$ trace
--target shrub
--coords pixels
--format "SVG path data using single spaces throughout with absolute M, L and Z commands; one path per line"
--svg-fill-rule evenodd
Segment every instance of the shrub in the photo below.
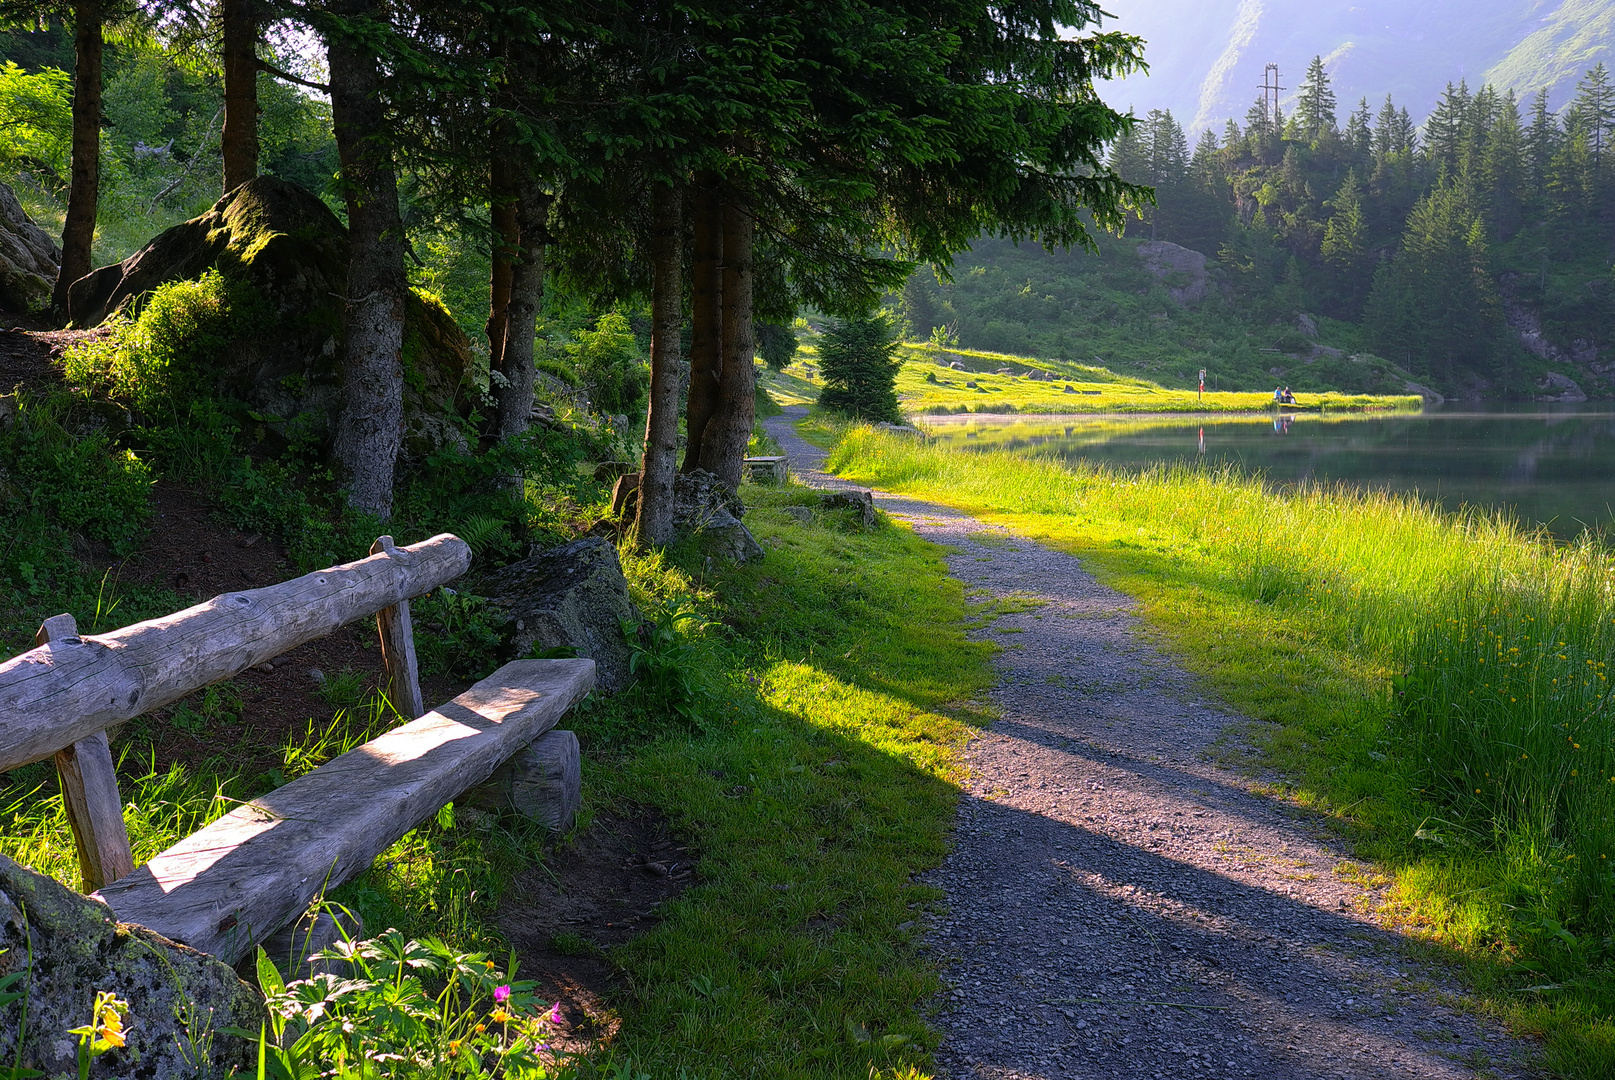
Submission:
M 628 319 L 620 313 L 612 312 L 599 317 L 594 330 L 581 330 L 575 333 L 575 341 L 566 347 L 579 376 L 589 386 L 593 408 L 602 413 L 629 413 L 634 411 L 648 389 L 649 381 L 648 367 L 640 358 Z
M 177 418 L 180 406 L 209 384 L 208 366 L 212 358 L 262 325 L 267 317 L 267 304 L 248 283 L 209 269 L 198 280 L 169 282 L 153 290 L 134 322 L 118 318 L 111 336 L 79 344 L 64 355 L 64 370 L 69 380 L 91 390 L 102 390 L 146 413 L 165 410 Z
M 825 383 L 818 402 L 826 408 L 863 420 L 898 422 L 901 418 L 895 390 L 895 376 L 902 362 L 894 357 L 897 346 L 891 321 L 884 314 L 839 322 L 824 334 L 819 347 L 821 370 Z
M 77 573 L 78 565 L 72 554 L 74 536 L 106 545 L 114 555 L 129 554 L 149 514 L 150 470 L 147 463 L 98 432 L 78 436 L 67 425 L 71 403 L 64 396 L 39 400 L 19 395 L 16 414 L 0 430 L 0 578 L 31 593 L 42 592 L 63 574 Z

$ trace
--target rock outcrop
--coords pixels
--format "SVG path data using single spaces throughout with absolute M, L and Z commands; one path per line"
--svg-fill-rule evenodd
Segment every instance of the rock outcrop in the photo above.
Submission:
M 492 604 L 507 613 L 506 633 L 516 657 L 553 649 L 569 649 L 596 662 L 598 688 L 610 692 L 621 691 L 633 681 L 629 668 L 630 650 L 624 635 L 624 624 L 635 626 L 642 620 L 630 597 L 615 546 L 601 537 L 587 536 L 505 567 L 493 574 L 486 585 Z
M 708 555 L 743 564 L 764 557 L 764 551 L 741 520 L 747 510 L 739 497 L 728 489 L 718 477 L 704 470 L 698 469 L 688 473 L 680 473 L 675 477 L 673 518 L 675 531 L 679 539 L 696 536 Z
M 316 435 L 331 429 L 340 406 L 340 365 L 348 252 L 347 230 L 325 204 L 309 190 L 266 175 L 236 188 L 202 215 L 168 229 L 121 263 L 100 268 L 71 285 L 68 311 L 74 327 L 92 327 L 166 282 L 197 279 L 211 268 L 249 284 L 267 306 L 267 328 L 256 328 L 219 352 L 213 371 L 214 391 L 271 418 L 270 427 L 284 434 L 312 428 Z M 466 441 L 465 420 L 471 412 L 473 359 L 467 339 L 445 308 L 411 293 L 405 310 L 404 375 L 405 452 L 417 456 Z
M 1148 271 L 1165 284 L 1172 299 L 1180 305 L 1192 306 L 1204 300 L 1208 294 L 1207 258 L 1202 253 L 1165 241 L 1147 241 L 1138 245 L 1136 252 Z
M 1540 402 L 1581 403 L 1589 400 L 1587 395 L 1576 381 L 1565 375 L 1555 372 L 1545 372 L 1536 382 L 1539 392 L 1535 399 Z
M 852 509 L 864 527 L 872 527 L 877 520 L 871 490 L 839 490 L 820 494 L 820 505 L 826 509 Z
M 8 185 L 0 182 L 0 310 L 22 313 L 37 311 L 49 305 L 62 254 L 56 243 L 30 219 Z
M 21 1048 L 21 1064 L 51 1077 L 76 1075 L 77 1038 L 67 1031 L 88 1024 L 97 991 L 107 991 L 128 1003 L 125 1045 L 92 1060 L 90 1076 L 150 1080 L 231 1075 L 256 1063 L 256 1046 L 224 1033 L 226 1027 L 256 1032 L 266 1017 L 262 997 L 224 963 L 135 925 L 117 923 L 109 908 L 0 856 L 0 977 L 28 969 L 9 989 L 26 993 L 27 1024 Z M 10 1064 L 17 1057 L 22 1001 L 0 1007 L 0 1061 Z

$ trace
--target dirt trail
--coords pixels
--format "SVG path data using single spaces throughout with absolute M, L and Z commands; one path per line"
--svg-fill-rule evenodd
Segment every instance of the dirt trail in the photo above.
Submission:
M 969 776 L 959 811 L 954 852 L 929 879 L 948 894 L 948 911 L 929 936 L 945 977 L 934 1020 L 944 1037 L 936 1056 L 943 1076 L 1001 1078 L 1261 1077 L 1265 1079 L 1526 1076 L 1529 1048 L 1469 1014 L 1464 995 L 1376 923 L 1372 868 L 1350 857 L 1323 820 L 1293 805 L 1258 794 L 1249 778 L 1213 763 L 1238 747 L 1251 722 L 1216 704 L 1150 642 L 1129 598 L 1099 583 L 1076 558 L 1015 537 L 945 507 L 877 494 L 877 505 L 927 538 L 951 546 L 950 571 L 975 594 L 1006 612 L 980 632 L 1000 644 L 998 685 L 988 695 L 1002 717 L 968 747 Z M 767 422 L 801 479 L 823 487 L 851 486 L 816 472 L 825 455 L 793 432 L 798 406 Z

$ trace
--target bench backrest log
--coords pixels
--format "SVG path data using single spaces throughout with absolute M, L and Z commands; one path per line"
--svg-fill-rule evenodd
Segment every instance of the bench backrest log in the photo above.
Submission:
M 0 772 L 55 755 L 88 891 L 107 885 L 132 869 L 105 729 L 169 703 L 214 682 L 227 679 L 357 619 L 377 615 L 393 704 L 412 718 L 422 713 L 407 601 L 462 575 L 472 561 L 469 547 L 456 536 L 442 534 L 412 546 L 395 547 L 390 537 L 379 538 L 369 557 L 259 589 L 227 593 L 188 609 L 101 635 L 79 636 L 70 615 L 47 619 L 34 649 L 0 663 Z

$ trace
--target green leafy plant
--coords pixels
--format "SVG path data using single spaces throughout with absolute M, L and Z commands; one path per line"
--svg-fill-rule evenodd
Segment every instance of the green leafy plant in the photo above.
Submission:
M 328 673 L 318 682 L 316 693 L 327 704 L 335 708 L 345 708 L 357 705 L 364 699 L 366 678 L 364 674 L 348 667 L 338 672 Z
M 700 666 L 692 636 L 710 625 L 702 618 L 694 599 L 686 595 L 676 597 L 656 612 L 650 621 L 640 624 L 625 623 L 623 627 L 630 649 L 629 671 L 638 678 L 635 690 L 649 697 L 693 727 L 701 726 L 708 696 L 698 674 Z
M 208 360 L 252 332 L 267 318 L 267 303 L 249 284 L 211 268 L 195 281 L 166 282 L 153 291 L 135 321 L 118 321 L 111 336 L 75 345 L 63 358 L 64 372 L 70 381 L 91 389 L 103 389 L 145 413 L 178 415 L 181 405 L 208 384 Z
M 397 1078 L 474 1076 L 515 1080 L 561 1080 L 576 1074 L 570 1066 L 545 1059 L 548 1035 L 560 1014 L 534 997 L 535 983 L 514 981 L 515 959 L 504 972 L 482 953 L 459 953 L 436 939 L 414 940 L 392 928 L 373 939 L 338 943 L 319 954 L 320 960 L 345 972 L 344 976 L 326 973 L 287 984 L 261 948 L 255 966 L 271 1017 L 267 1027 L 257 1035 L 259 1050 L 258 1080 L 301 1080 L 305 1077 L 360 1078 L 373 1075 Z
M 428 675 L 447 675 L 473 679 L 485 677 L 497 665 L 497 651 L 502 641 L 498 628 L 504 619 L 496 612 L 488 608 L 486 598 L 465 592 L 443 587 L 414 602 L 413 618 L 417 626 L 430 632 L 416 635 L 416 643 L 421 673 Z

